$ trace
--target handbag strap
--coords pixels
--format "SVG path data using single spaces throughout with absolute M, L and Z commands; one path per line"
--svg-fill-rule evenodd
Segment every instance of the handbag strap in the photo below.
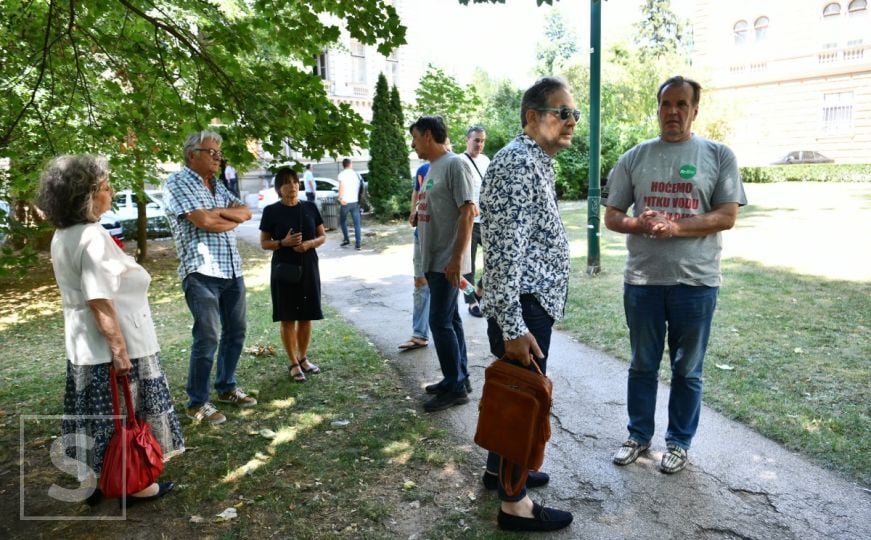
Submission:
M 544 377 L 545 375 L 542 371 L 537 360 L 533 357 L 531 364 L 535 367 L 535 371 L 540 375 Z M 502 361 L 516 361 L 503 355 L 499 360 Z
M 109 374 L 113 408 L 113 412 L 116 418 L 114 420 L 116 431 L 120 432 L 122 428 L 121 420 L 117 417 L 121 416 L 119 399 L 117 387 L 119 383 L 123 387 L 127 416 L 127 425 L 132 428 L 136 427 L 137 423 L 133 405 L 132 397 L 127 376 L 119 377 L 115 374 L 114 366 L 111 365 Z
M 468 152 L 464 152 L 464 155 L 467 157 L 474 167 L 480 178 L 483 180 L 483 176 L 477 166 L 474 160 L 469 154 Z

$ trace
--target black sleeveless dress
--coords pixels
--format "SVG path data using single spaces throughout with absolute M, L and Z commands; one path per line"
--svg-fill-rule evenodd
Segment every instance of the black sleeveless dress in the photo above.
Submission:
M 302 253 L 298 253 L 288 246 L 273 251 L 272 260 L 273 269 L 278 263 L 298 264 L 303 266 L 302 279 L 295 285 L 277 284 L 273 274 L 270 285 L 271 289 L 274 322 L 281 321 L 322 320 L 323 316 L 321 306 L 321 288 L 317 253 L 314 248 Z M 302 229 L 303 241 L 315 239 L 317 226 L 323 224 L 322 218 L 315 204 L 307 201 L 300 201 L 294 206 L 288 206 L 279 201 L 264 208 L 259 229 L 269 233 L 272 240 L 279 240 L 285 237 L 291 227 L 295 232 Z

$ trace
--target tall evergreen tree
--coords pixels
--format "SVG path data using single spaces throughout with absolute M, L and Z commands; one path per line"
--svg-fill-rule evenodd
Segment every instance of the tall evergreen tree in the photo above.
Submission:
M 369 190 L 371 205 L 376 214 L 384 220 L 400 215 L 407 205 L 404 201 L 405 175 L 400 178 L 397 165 L 397 125 L 395 112 L 391 105 L 390 89 L 383 73 L 379 75 L 372 107 L 373 112 L 370 135 Z
M 406 133 L 405 120 L 399 93 L 398 89 L 395 85 L 391 88 L 390 101 L 390 106 L 393 117 L 394 133 L 393 139 L 394 147 L 394 161 L 397 177 L 403 180 L 409 178 L 411 174 L 409 163 L 409 147 L 406 142 L 405 131 Z

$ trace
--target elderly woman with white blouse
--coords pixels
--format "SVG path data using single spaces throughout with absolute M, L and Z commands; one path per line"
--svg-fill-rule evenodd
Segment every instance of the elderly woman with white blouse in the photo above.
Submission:
M 65 441 L 76 441 L 65 448 L 66 458 L 75 460 L 83 487 L 94 487 L 101 472 L 105 451 L 114 431 L 114 421 L 89 419 L 99 415 L 113 415 L 110 381 L 110 365 L 118 376 L 128 375 L 137 417 L 145 419 L 162 448 L 164 460 L 184 452 L 184 440 L 159 358 L 159 348 L 147 296 L 151 278 L 147 271 L 119 248 L 99 222 L 99 216 L 112 207 L 113 191 L 108 181 L 108 166 L 104 158 L 87 155 L 66 155 L 53 159 L 42 174 L 38 205 L 56 229 L 51 246 L 52 264 L 63 302 L 67 371 L 62 430 Z M 156 482 L 144 490 L 126 497 L 128 505 L 160 498 L 174 488 L 173 482 Z M 93 505 L 100 501 L 101 495 L 98 488 L 85 502 Z

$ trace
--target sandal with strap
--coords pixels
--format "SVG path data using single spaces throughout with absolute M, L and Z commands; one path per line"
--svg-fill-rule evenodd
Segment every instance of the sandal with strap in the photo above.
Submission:
M 295 363 L 290 365 L 289 369 L 289 373 L 295 382 L 301 383 L 306 381 L 306 377 L 299 363 Z
M 300 361 L 300 365 L 303 371 L 307 373 L 314 374 L 320 374 L 321 370 L 318 365 L 313 363 L 308 360 L 307 355 Z

